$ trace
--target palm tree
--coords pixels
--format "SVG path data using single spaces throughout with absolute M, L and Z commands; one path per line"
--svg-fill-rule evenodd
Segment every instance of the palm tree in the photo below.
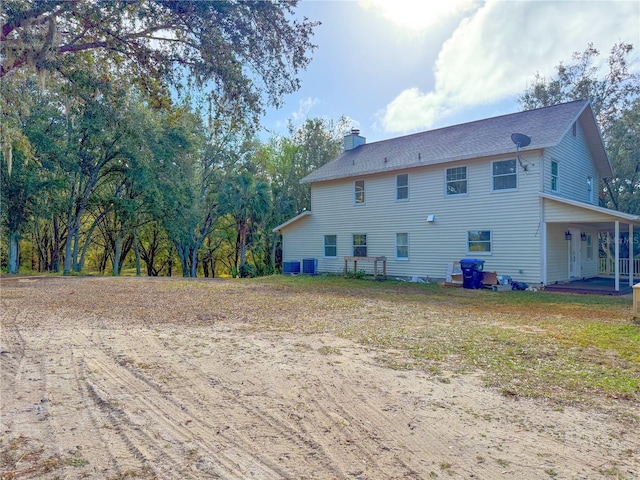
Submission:
M 251 232 L 263 222 L 269 212 L 270 204 L 270 194 L 268 186 L 264 181 L 258 180 L 247 171 L 243 171 L 238 174 L 233 175 L 228 178 L 220 194 L 219 203 L 221 211 L 231 216 L 235 223 L 237 234 L 236 245 L 235 268 L 242 278 L 247 275 L 246 256 L 248 240 Z

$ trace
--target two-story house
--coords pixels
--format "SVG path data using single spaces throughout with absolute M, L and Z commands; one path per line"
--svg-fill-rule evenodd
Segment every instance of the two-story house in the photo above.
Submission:
M 610 231 L 613 239 L 620 239 L 623 232 L 633 239 L 633 227 L 640 227 L 640 217 L 599 207 L 598 188 L 601 178 L 612 177 L 612 169 L 589 101 L 575 101 L 567 103 L 438 129 L 368 144 L 356 129 L 344 138 L 344 153 L 301 180 L 311 184 L 311 208 L 273 230 L 283 235 L 283 261 L 317 258 L 317 272 L 343 272 L 345 256 L 385 256 L 388 276 L 417 277 L 439 280 L 446 278 L 448 265 L 465 257 L 485 259 L 484 268 L 532 284 L 547 284 L 597 276 L 599 272 L 598 234 Z M 615 273 L 617 290 L 620 280 L 633 282 L 633 261 L 624 273 L 619 268 L 619 247 L 616 241 Z M 531 141 L 516 144 L 514 138 Z

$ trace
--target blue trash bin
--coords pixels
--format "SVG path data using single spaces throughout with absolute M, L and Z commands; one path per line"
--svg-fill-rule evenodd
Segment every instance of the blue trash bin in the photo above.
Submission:
M 482 288 L 483 284 L 482 283 L 484 263 L 485 261 L 481 259 L 471 258 L 464 258 L 459 261 L 463 276 L 463 288 L 472 289 L 477 289 Z

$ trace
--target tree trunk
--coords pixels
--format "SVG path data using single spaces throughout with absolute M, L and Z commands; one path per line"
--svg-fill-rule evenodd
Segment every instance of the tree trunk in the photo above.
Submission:
M 138 231 L 134 230 L 133 235 L 133 245 L 135 256 L 136 276 L 141 276 L 141 263 L 139 247 L 137 237 L 137 232 Z
M 65 247 L 65 257 L 64 262 L 63 275 L 69 275 L 72 269 L 72 243 L 75 236 L 75 226 L 69 224 L 68 228 L 68 232 Z
M 190 275 L 193 279 L 197 277 L 197 254 L 198 250 L 199 249 L 194 246 L 191 251 L 191 256 Z
M 17 274 L 19 269 L 19 256 L 20 258 L 19 245 L 20 237 L 18 232 L 13 231 L 9 233 L 9 249 L 8 270 L 10 274 Z
M 118 276 L 120 272 L 119 268 L 120 264 L 120 259 L 122 251 L 122 236 L 118 233 L 115 240 L 114 252 L 112 264 L 112 272 L 113 276 Z
M 60 266 L 60 236 L 59 231 L 58 218 L 54 215 L 53 222 L 53 244 L 51 254 L 51 271 L 59 274 Z

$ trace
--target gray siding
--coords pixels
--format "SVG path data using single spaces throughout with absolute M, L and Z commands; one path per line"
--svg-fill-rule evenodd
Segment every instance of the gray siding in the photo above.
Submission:
M 598 205 L 598 194 L 600 178 L 594 164 L 593 157 L 587 146 L 584 132 L 579 121 L 577 122 L 576 134 L 574 138 L 571 128 L 558 145 L 547 149 L 544 156 L 543 183 L 543 192 L 572 200 L 589 203 L 594 205 Z M 551 160 L 557 161 L 559 166 L 559 188 L 557 192 L 551 192 Z M 588 176 L 593 179 L 593 193 L 590 203 L 588 197 L 587 180 Z

